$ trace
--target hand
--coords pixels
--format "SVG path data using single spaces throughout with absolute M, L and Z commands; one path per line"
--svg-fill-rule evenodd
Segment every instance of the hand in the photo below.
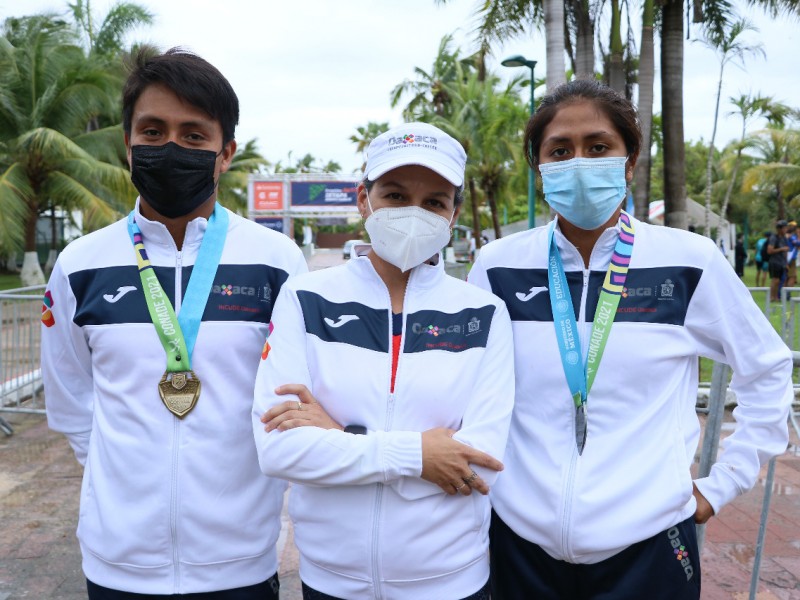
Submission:
M 264 429 L 268 432 L 275 430 L 284 431 L 298 427 L 307 426 L 314 426 L 326 429 L 343 429 L 343 427 L 330 417 L 324 409 L 316 400 L 306 386 L 301 384 L 289 384 L 277 387 L 275 393 L 279 395 L 295 395 L 298 400 L 290 400 L 272 407 L 260 419 L 265 425 Z
M 696 524 L 704 524 L 715 514 L 712 506 L 699 490 L 696 485 L 693 484 L 693 494 L 697 502 L 697 506 L 694 518 Z
M 504 469 L 502 463 L 489 455 L 453 439 L 454 430 L 443 428 L 437 428 L 422 432 L 422 478 L 439 486 L 446 494 L 453 495 L 460 493 L 466 496 L 470 495 L 473 489 L 485 495 L 489 493 L 489 487 L 482 478 L 475 475 L 471 465 L 478 465 L 497 471 Z

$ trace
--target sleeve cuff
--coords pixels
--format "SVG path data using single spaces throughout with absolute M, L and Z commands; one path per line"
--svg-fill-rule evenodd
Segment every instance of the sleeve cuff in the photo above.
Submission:
M 91 434 L 91 432 L 87 432 L 83 433 L 72 433 L 67 435 L 67 438 L 74 452 L 76 459 L 84 467 L 88 454 L 89 445 Z
M 730 472 L 730 466 L 724 463 L 718 463 L 712 466 L 711 474 L 708 477 L 697 479 L 694 482 L 700 492 L 712 506 L 715 514 L 718 514 L 721 509 L 743 492 Z
M 421 433 L 400 431 L 388 432 L 375 432 L 379 439 L 379 448 L 383 463 L 384 477 L 385 481 L 390 481 L 402 477 L 421 477 L 422 466 Z

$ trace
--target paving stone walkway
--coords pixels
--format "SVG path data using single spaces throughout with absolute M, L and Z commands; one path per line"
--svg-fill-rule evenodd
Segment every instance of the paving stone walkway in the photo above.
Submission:
M 15 429 L 13 436 L 0 435 L 0 600 L 84 600 L 86 596 L 75 532 L 77 521 L 81 472 L 64 437 L 49 430 L 43 416 L 2 413 Z M 702 558 L 703 600 L 745 600 L 748 595 L 766 475 L 766 467 L 757 486 L 725 508 L 708 526 Z M 791 449 L 778 459 L 758 596 L 759 600 L 800 600 L 800 452 L 797 439 L 793 436 Z M 292 542 L 291 528 L 284 510 L 284 525 L 280 543 L 281 600 L 301 600 L 297 553 Z

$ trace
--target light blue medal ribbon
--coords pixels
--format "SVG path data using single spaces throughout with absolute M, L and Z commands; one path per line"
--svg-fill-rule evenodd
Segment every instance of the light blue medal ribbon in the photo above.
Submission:
M 587 363 L 585 369 L 582 363 L 581 345 L 570 292 L 560 255 L 554 237 L 555 221 L 551 224 L 548 234 L 548 285 L 554 324 L 563 368 L 576 410 L 575 417 L 575 434 L 578 451 L 581 455 L 586 443 L 587 427 L 586 403 L 610 333 L 626 278 L 633 246 L 634 230 L 628 214 L 621 212 L 619 221 L 620 232 L 601 291 L 590 336 Z
M 166 352 L 167 366 L 165 374 L 159 386 L 159 392 L 168 409 L 181 419 L 193 408 L 199 395 L 200 384 L 191 367 L 192 355 L 200 325 L 223 250 L 228 228 L 228 213 L 217 203 L 206 228 L 181 307 L 180 314 L 176 317 L 174 309 L 156 276 L 145 249 L 142 233 L 135 220 L 135 211 L 130 212 L 127 223 L 129 235 L 133 244 L 146 303 L 160 341 Z

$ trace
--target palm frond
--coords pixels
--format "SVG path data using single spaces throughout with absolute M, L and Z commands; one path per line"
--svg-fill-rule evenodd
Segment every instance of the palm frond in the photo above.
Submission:
M 0 253 L 6 254 L 15 252 L 22 248 L 24 235 L 24 229 L 19 225 L 26 220 L 28 212 L 28 200 L 34 196 L 22 165 L 15 163 L 0 175 Z

